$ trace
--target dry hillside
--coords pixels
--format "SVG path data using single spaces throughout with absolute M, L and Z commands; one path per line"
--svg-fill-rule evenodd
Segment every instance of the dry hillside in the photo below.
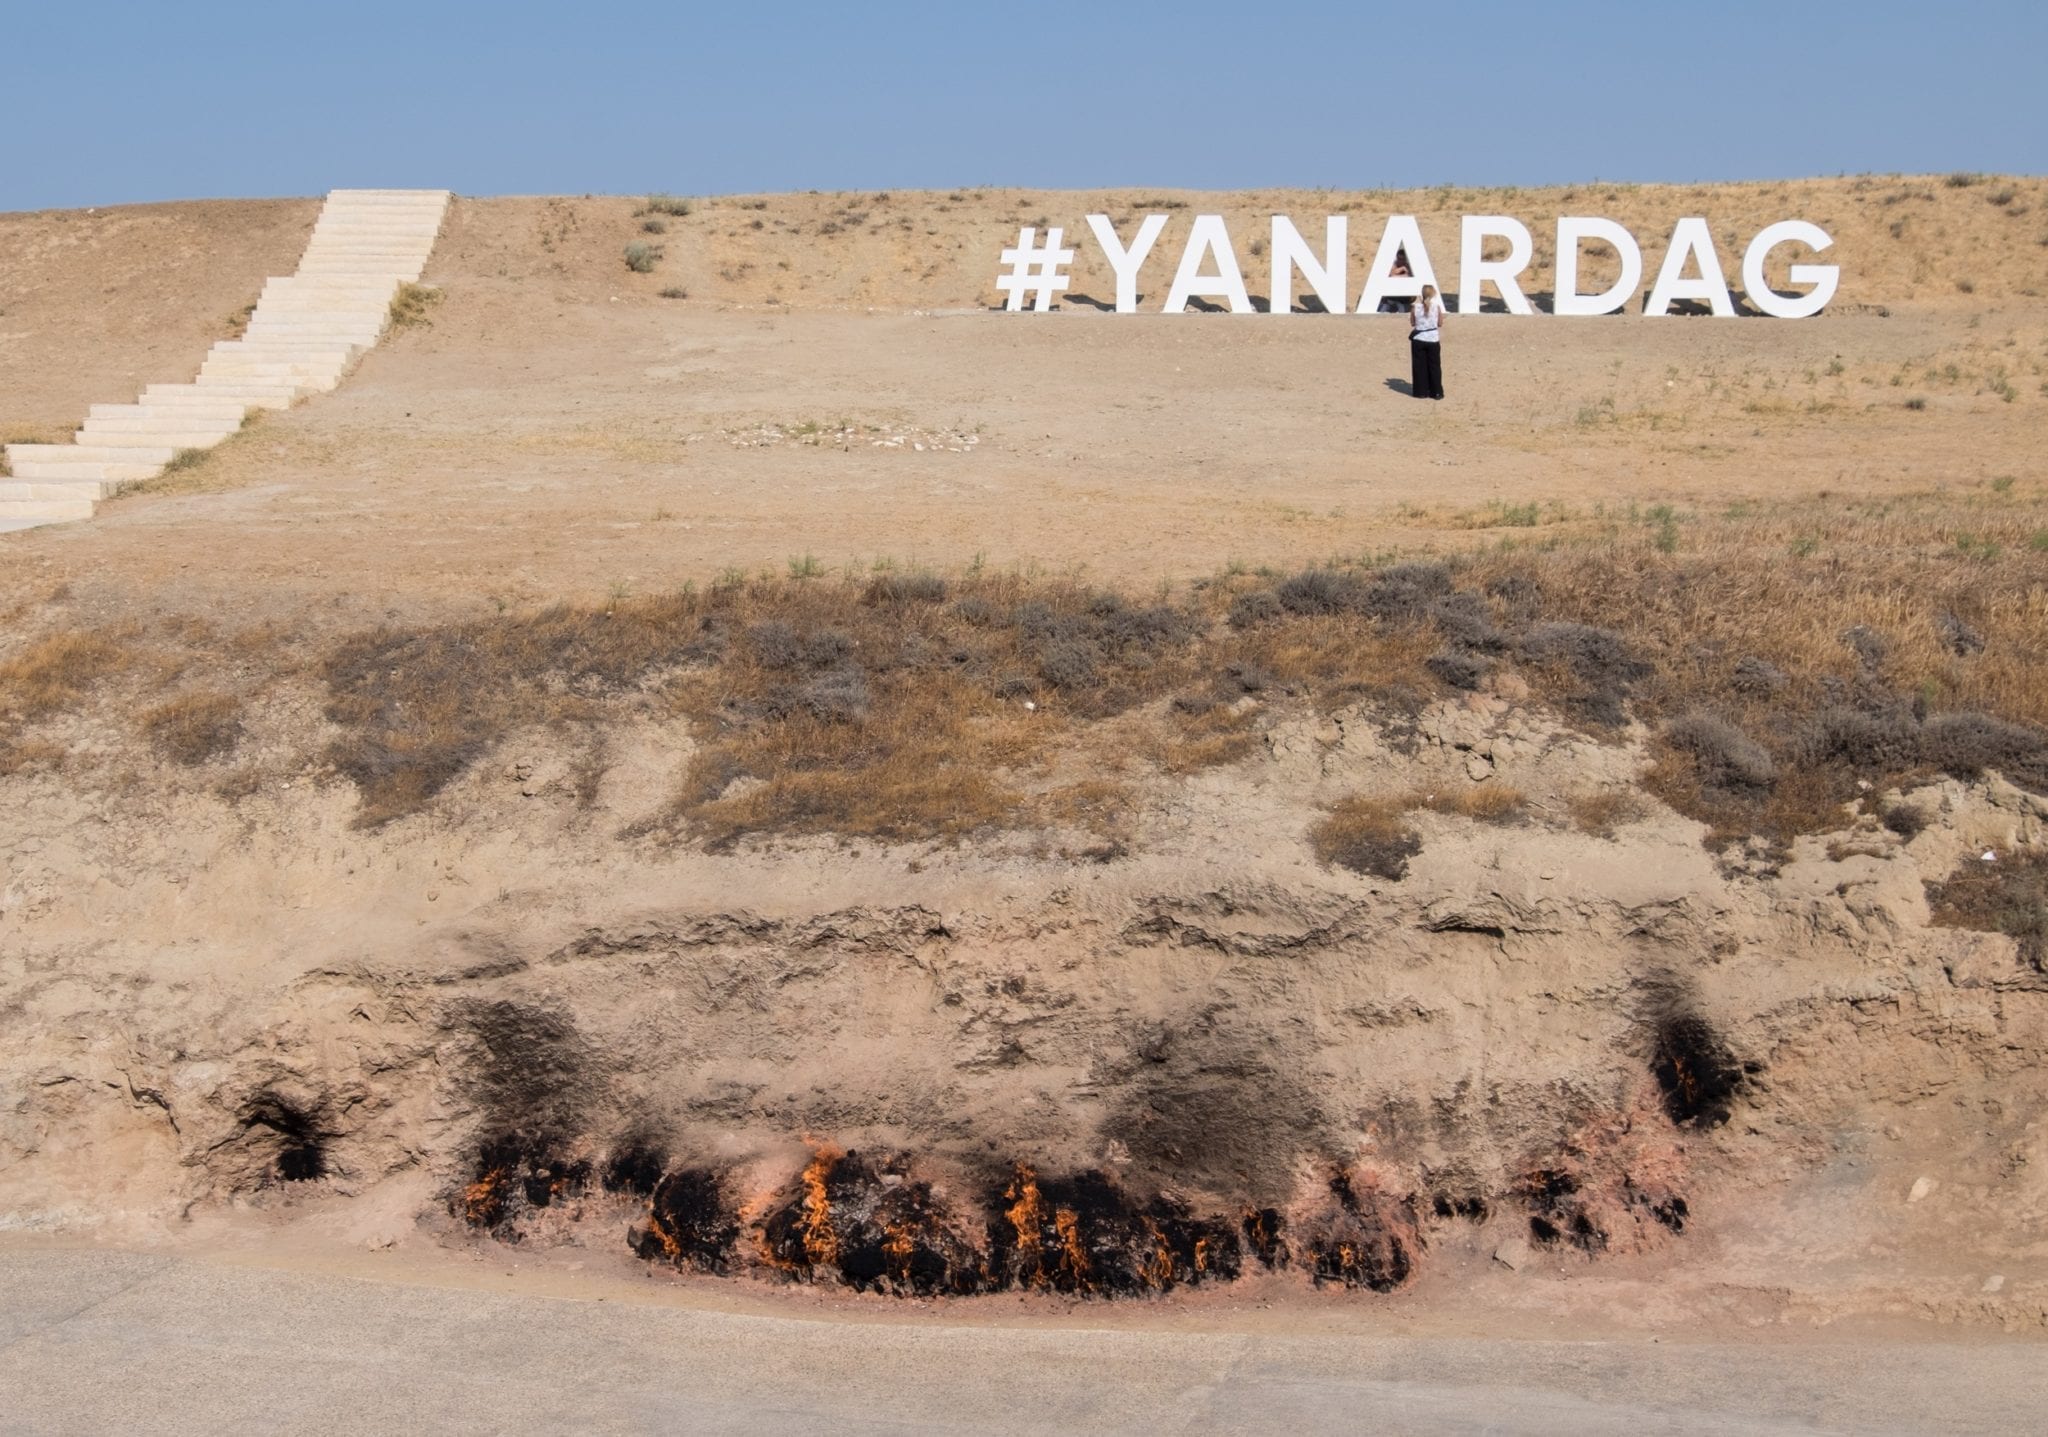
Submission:
M 2048 1033 L 2048 479 L 2039 467 L 2048 378 L 2040 180 L 1871 177 L 1774 185 L 1410 194 L 929 194 L 459 201 L 427 276 L 441 295 L 343 383 L 72 525 L 0 538 L 0 1207 L 18 1227 L 187 1240 L 509 1245 L 594 1264 L 986 1301 L 993 1292 L 1307 1295 L 1568 1321 L 1626 1306 L 1651 1326 L 1901 1317 L 2037 1331 L 2048 1318 L 2048 1141 L 2037 1052 Z M 1020 223 L 1216 209 L 1249 255 L 1267 214 L 1419 212 L 1432 241 L 1462 212 L 1607 213 L 1637 230 L 1653 271 L 1672 218 L 1705 212 L 1719 235 L 1796 214 L 1832 229 L 1846 276 L 1837 312 L 1810 322 L 1454 317 L 1444 405 L 1407 399 L 1399 320 L 992 314 L 995 255 Z M 189 366 L 266 274 L 289 269 L 310 203 L 2 217 L 0 423 L 47 429 Z

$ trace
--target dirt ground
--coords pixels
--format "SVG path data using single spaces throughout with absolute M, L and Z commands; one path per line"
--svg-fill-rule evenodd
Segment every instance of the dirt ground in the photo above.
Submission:
M 1653 1327 L 1787 1332 L 1884 1320 L 2036 1334 L 2048 1323 L 2041 971 L 2009 937 L 1939 926 L 1927 892 L 1967 857 L 2038 850 L 2048 801 L 1992 773 L 1916 779 L 1912 833 L 1862 813 L 1773 857 L 1708 849 L 1701 824 L 1648 800 L 1605 833 L 1563 816 L 1587 793 L 1632 795 L 1650 753 L 1640 724 L 1593 739 L 1508 690 L 1433 695 L 1391 727 L 1360 705 L 1274 714 L 1240 763 L 1153 778 L 1115 852 L 1062 832 L 916 844 L 812 839 L 700 852 L 646 836 L 701 742 L 644 709 L 613 717 L 595 767 L 545 724 L 477 754 L 432 808 L 378 829 L 357 824 L 356 792 L 310 759 L 338 724 L 313 679 L 252 672 L 381 621 L 426 624 L 766 575 L 989 570 L 1089 577 L 1139 596 L 1233 570 L 1561 542 L 1655 522 L 1683 553 L 1690 523 L 1830 501 L 1871 516 L 1934 498 L 1962 517 L 1909 543 L 1974 555 L 1987 513 L 2012 573 L 1997 633 L 2035 643 L 2048 365 L 2041 180 L 1874 177 L 1780 185 L 1408 194 L 934 194 L 726 197 L 665 217 L 623 198 L 460 199 L 425 277 L 442 292 L 425 325 L 390 335 L 334 393 L 264 417 L 202 462 L 103 503 L 95 520 L 0 537 L 0 659 L 69 628 L 183 636 L 136 685 L 172 693 L 194 652 L 252 692 L 243 753 L 182 768 L 156 758 L 113 699 L 51 720 L 42 759 L 0 772 L 1 1226 L 143 1244 L 498 1257 L 512 1234 L 533 1273 L 724 1285 L 733 1302 L 837 1304 L 838 1290 L 646 1272 L 624 1243 L 638 1196 L 597 1191 L 480 1236 L 457 1220 L 509 1111 L 550 1113 L 545 1162 L 606 1159 L 643 1139 L 716 1166 L 747 1222 L 787 1202 L 807 1158 L 828 1145 L 915 1152 L 914 1178 L 966 1213 L 1027 1156 L 1062 1172 L 1097 1164 L 1192 1204 L 1271 1203 L 1305 1236 L 1329 1216 L 1329 1163 L 1389 1184 L 1377 1219 L 1418 1265 L 1385 1300 L 1443 1325 L 1541 1326 L 1628 1308 Z M 1196 210 L 1226 213 L 1247 263 L 1266 214 L 1353 213 L 1356 273 L 1386 212 L 1417 210 L 1446 270 L 1458 213 L 1609 213 L 1635 228 L 1652 275 L 1673 218 L 1705 212 L 1728 250 L 1768 219 L 1804 215 L 1834 230 L 1846 278 L 1835 312 L 1812 321 L 1451 316 L 1442 404 L 1408 398 L 1403 320 L 1385 317 L 992 313 L 997 250 L 1041 218 L 1078 235 L 1095 208 L 1174 215 L 1159 268 Z M 292 269 L 312 201 L 0 217 L 0 428 L 47 435 L 154 380 L 183 380 L 266 276 Z M 1305 829 L 1346 793 L 1464 789 L 1511 782 L 1535 812 L 1513 827 L 1431 810 L 1409 875 L 1380 880 L 1319 863 Z M 1725 1125 L 1667 1113 L 1672 1002 L 1743 1075 Z M 1253 1280 L 1300 1326 L 1343 1320 L 1301 1264 Z M 1592 1212 L 1579 1238 L 1548 1244 L 1530 1215 Z M 1190 1321 L 1246 1288 L 1174 1292 Z M 1009 1292 L 963 1300 L 975 1314 L 1052 1298 Z M 652 274 L 622 263 L 630 242 L 664 247 Z M 1084 261 L 1076 294 L 1107 295 L 1107 275 Z
M 10 541 L 14 601 L 43 584 L 88 580 L 314 597 L 370 608 L 397 599 L 522 602 L 660 588 L 797 562 L 1020 566 L 1145 584 L 1225 567 L 1489 542 L 1532 518 L 1488 509 L 1537 505 L 1537 525 L 1662 503 L 1697 509 L 1818 492 L 1879 497 L 2037 474 L 2048 365 L 2048 302 L 2040 298 L 2040 183 L 1925 179 L 1686 191 L 1524 192 L 1510 203 L 1533 224 L 1582 204 L 1633 223 L 1653 272 L 1670 219 L 1697 204 L 1740 237 L 1780 212 L 1832 222 L 1846 279 L 1833 313 L 1811 321 L 1454 316 L 1447 328 L 1448 398 L 1440 406 L 1407 398 L 1403 318 L 987 313 L 1010 215 L 1067 223 L 1099 205 L 1121 217 L 1158 202 L 1231 214 L 1245 264 L 1260 213 L 1310 216 L 1354 204 L 1360 228 L 1401 205 L 1420 209 L 1452 263 L 1446 216 L 1501 204 L 1500 194 L 1192 196 L 983 194 L 721 199 L 669 220 L 656 272 L 631 274 L 619 256 L 642 233 L 634 201 L 460 200 L 426 277 L 445 291 L 430 327 L 390 337 L 336 394 L 265 419 L 202 466 L 104 506 L 95 524 Z M 0 427 L 75 425 L 89 402 L 127 399 L 143 380 L 189 378 L 213 325 L 289 261 L 307 205 L 153 207 L 133 217 L 15 216 L 0 293 L 12 340 L 0 354 Z M 218 232 L 203 281 L 151 268 L 167 227 L 183 252 Z M 1967 296 L 1927 272 L 1935 258 L 1976 277 Z M 1107 293 L 1086 243 L 1074 289 Z M 1154 268 L 1178 250 L 1171 227 Z

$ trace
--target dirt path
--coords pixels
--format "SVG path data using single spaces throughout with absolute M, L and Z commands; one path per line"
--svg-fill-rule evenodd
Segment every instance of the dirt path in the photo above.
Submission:
M 812 1322 L 636 1303 L 624 1292 L 572 1300 L 515 1289 L 483 1292 L 426 1280 L 374 1281 L 221 1262 L 103 1251 L 18 1249 L 0 1254 L 0 1381 L 10 1393 L 4 1430 L 44 1433 L 122 1431 L 781 1432 L 1220 1432 L 1375 1428 L 1408 1432 L 1747 1433 L 2024 1430 L 2048 1398 L 2035 1346 L 1844 1341 L 1690 1342 L 1509 1341 L 1452 1336 L 1332 1336 Z

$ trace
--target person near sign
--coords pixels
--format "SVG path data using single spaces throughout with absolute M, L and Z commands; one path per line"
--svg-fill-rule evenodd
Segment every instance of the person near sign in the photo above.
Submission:
M 1405 247 L 1397 248 L 1395 257 L 1388 273 L 1391 278 L 1412 278 L 1412 271 Z M 1388 296 L 1380 301 L 1378 313 L 1401 313 L 1404 307 L 1401 300 L 1393 296 Z
M 1414 397 L 1440 400 L 1444 398 L 1441 352 L 1441 337 L 1445 308 L 1435 286 L 1424 284 L 1421 295 L 1411 304 L 1411 391 Z

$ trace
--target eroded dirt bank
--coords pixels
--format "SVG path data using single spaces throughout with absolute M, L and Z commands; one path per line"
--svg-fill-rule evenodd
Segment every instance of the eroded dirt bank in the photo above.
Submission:
M 1278 723 L 1257 759 L 1182 782 L 1137 825 L 1123 853 L 1062 854 L 1042 836 L 941 848 L 812 842 L 708 855 L 618 839 L 661 800 L 647 778 L 674 755 L 628 743 L 588 804 L 561 754 L 533 736 L 475 768 L 434 817 L 364 832 L 342 785 L 312 782 L 236 802 L 196 793 L 88 804 L 53 778 L 11 778 L 0 972 L 0 1194 L 9 1226 L 162 1238 L 239 1209 L 374 1213 L 368 1241 L 573 1243 L 688 1268 L 916 1293 L 1152 1290 L 1281 1269 L 1285 1281 L 1392 1290 L 1427 1280 L 1441 1251 L 1557 1266 L 1649 1253 L 1711 1285 L 1798 1296 L 1832 1313 L 1880 1310 L 2038 1326 L 2048 1306 L 2038 1235 L 2048 1207 L 2039 1051 L 2048 1033 L 2048 980 L 2011 937 L 1930 925 L 1928 890 L 1966 861 L 2012 862 L 2041 844 L 2048 804 L 1996 777 L 1934 782 L 1896 799 L 1921 819 L 1796 840 L 1786 861 L 1703 847 L 1700 827 L 1647 800 L 1604 837 L 1557 820 L 1566 790 L 1598 777 L 1625 788 L 1643 753 L 1454 700 L 1424 713 L 1413 752 L 1389 751 L 1367 723 Z M 1318 864 L 1299 826 L 1314 794 L 1398 768 L 1417 783 L 1470 784 L 1479 762 L 1530 800 L 1520 823 L 1424 811 L 1405 877 L 1381 880 Z

